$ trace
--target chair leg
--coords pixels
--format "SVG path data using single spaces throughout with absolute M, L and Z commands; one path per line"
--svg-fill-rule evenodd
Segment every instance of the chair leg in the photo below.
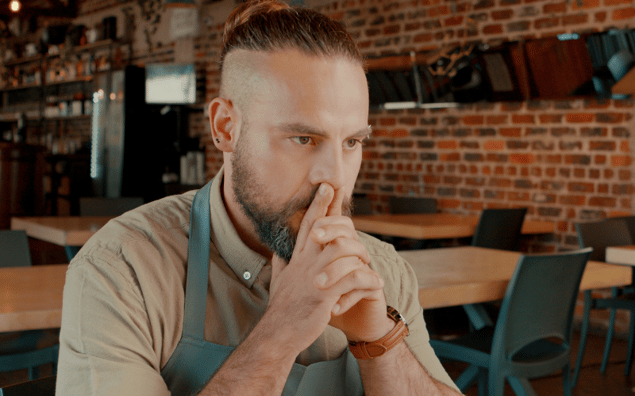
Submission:
M 503 396 L 505 387 L 505 376 L 498 373 L 491 372 L 489 376 L 488 385 L 489 389 L 489 396 Z
M 616 309 L 611 308 L 610 310 L 610 316 L 605 343 L 605 346 L 601 365 L 600 370 L 601 373 L 605 373 L 607 368 L 609 358 L 612 344 L 612 340 L 614 333 L 614 327 L 616 315 Z
M 589 324 L 589 320 L 592 303 L 591 290 L 584 291 L 584 311 L 581 326 L 580 343 L 572 380 L 571 383 L 571 387 L 575 387 L 578 378 L 582 363 L 586 342 Z
M 632 367 L 634 357 L 635 341 L 635 310 L 630 310 L 630 318 L 629 337 L 627 353 L 624 375 L 627 376 L 629 375 Z
M 475 365 L 470 365 L 457 379 L 455 382 L 456 386 L 462 391 L 460 392 L 465 392 L 477 381 L 479 373 L 479 367 Z
M 478 373 L 478 396 L 488 396 L 488 380 L 489 382 L 488 373 L 488 369 L 483 368 L 479 368 Z
M 569 364 L 568 364 L 562 369 L 563 377 L 563 387 L 564 393 L 563 391 L 564 396 L 571 396 L 571 373 Z
M 515 394 L 519 396 L 537 396 L 535 392 L 531 386 L 528 380 L 524 378 L 512 377 L 507 378 Z

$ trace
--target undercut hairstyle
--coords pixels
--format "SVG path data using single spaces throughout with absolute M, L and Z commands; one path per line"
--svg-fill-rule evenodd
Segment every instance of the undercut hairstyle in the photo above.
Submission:
M 363 66 L 363 58 L 352 38 L 341 23 L 313 10 L 291 6 L 278 0 L 258 0 L 242 4 L 232 12 L 225 23 L 220 63 L 222 71 L 225 58 L 232 50 L 241 49 L 263 51 L 275 51 L 289 49 L 296 49 L 308 55 L 335 56 L 343 56 Z

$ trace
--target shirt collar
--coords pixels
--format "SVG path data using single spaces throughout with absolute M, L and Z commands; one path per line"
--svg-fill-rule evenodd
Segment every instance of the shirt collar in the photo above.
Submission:
M 210 196 L 211 238 L 212 242 L 215 246 L 221 256 L 240 280 L 248 287 L 251 287 L 262 269 L 268 263 L 267 259 L 249 248 L 240 238 L 230 219 L 223 202 L 221 188 L 223 184 L 224 172 L 222 167 L 212 182 Z

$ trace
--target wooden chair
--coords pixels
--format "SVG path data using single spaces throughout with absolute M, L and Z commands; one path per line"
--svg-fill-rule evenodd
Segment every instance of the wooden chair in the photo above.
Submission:
M 0 333 L 0 371 L 11 371 L 28 369 L 29 379 L 35 379 L 38 375 L 38 366 L 52 362 L 54 370 L 57 363 L 59 344 L 57 331 L 32 330 L 28 331 L 5 333 Z M 25 232 L 20 230 L 0 230 L 0 267 L 19 266 L 30 266 L 31 262 L 27 236 Z
M 571 396 L 570 369 L 571 333 L 574 309 L 579 289 L 581 278 L 592 249 L 588 248 L 571 252 L 542 255 L 521 255 L 506 291 L 502 304 L 500 314 L 495 327 L 486 327 L 451 341 L 431 340 L 430 344 L 439 358 L 468 362 L 470 365 L 455 382 L 463 393 L 478 380 L 478 395 L 503 396 L 505 381 L 510 384 L 516 395 L 535 395 L 527 379 L 548 375 L 562 368 L 564 395 Z
M 621 288 L 615 287 L 611 289 L 611 298 L 593 298 L 590 290 L 584 292 L 584 311 L 581 325 L 580 344 L 572 380 L 572 386 L 576 384 L 581 366 L 586 344 L 591 309 L 609 309 L 610 316 L 602 362 L 600 368 L 602 374 L 606 371 L 612 343 L 616 313 L 616 309 L 631 310 L 630 318 L 629 338 L 624 375 L 629 375 L 633 363 L 635 343 L 635 295 L 632 291 L 635 280 L 629 288 Z M 594 247 L 590 260 L 605 261 L 606 246 L 615 246 L 631 245 L 635 243 L 630 233 L 627 220 L 620 218 L 611 218 L 597 222 L 579 223 L 575 224 L 580 247 Z

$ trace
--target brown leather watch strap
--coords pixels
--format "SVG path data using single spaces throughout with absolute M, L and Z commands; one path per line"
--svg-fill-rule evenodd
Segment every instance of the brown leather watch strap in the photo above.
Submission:
M 395 327 L 387 334 L 383 337 L 375 341 L 369 342 L 362 341 L 358 342 L 349 342 L 349 349 L 355 358 L 360 359 L 372 359 L 382 355 L 396 346 L 409 334 L 409 330 L 402 316 L 392 307 L 388 307 L 388 317 L 395 321 L 396 323 Z

